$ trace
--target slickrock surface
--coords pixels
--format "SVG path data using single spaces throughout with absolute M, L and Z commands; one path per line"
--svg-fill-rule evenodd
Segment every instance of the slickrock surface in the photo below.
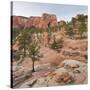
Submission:
M 33 75 L 30 77 L 25 81 L 21 84 L 20 83 L 19 88 L 28 87 L 42 87 L 47 86 L 45 87 L 52 86 L 64 85 L 68 85 L 72 84 L 70 85 L 79 84 L 87 84 L 87 64 L 76 60 L 65 60 L 61 62 L 60 65 L 59 64 L 57 68 L 53 67 L 55 68 L 51 67 L 48 63 L 46 66 L 48 67 L 45 67 L 45 65 L 42 65 L 41 68 L 44 67 L 44 69 L 39 69 L 39 71 L 37 71 L 31 74 Z

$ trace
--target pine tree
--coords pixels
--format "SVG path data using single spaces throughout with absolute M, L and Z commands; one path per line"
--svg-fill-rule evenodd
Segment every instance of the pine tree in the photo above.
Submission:
M 79 27 L 79 33 L 81 38 L 83 38 L 83 33 L 86 32 L 86 26 L 84 22 L 81 22 L 80 26 Z
M 54 35 L 53 42 L 54 43 L 50 44 L 50 48 L 58 52 L 60 52 L 60 50 L 63 46 L 63 39 L 61 39 L 58 41 L 57 42 L 55 37 Z
M 26 57 L 26 52 L 28 45 L 31 41 L 31 35 L 29 31 L 27 30 L 23 30 L 21 34 L 20 32 L 20 35 L 19 35 L 17 40 L 19 41 L 20 49 L 21 50 L 23 50 L 23 58 Z
M 72 24 L 71 20 L 70 22 L 67 22 L 66 29 L 66 34 L 69 35 L 70 38 L 74 38 L 73 37 L 75 33 L 73 30 Z
M 34 62 L 39 59 L 40 56 L 39 51 L 40 47 L 36 42 L 32 42 L 28 47 L 28 55 L 32 60 L 32 72 L 35 72 L 34 66 Z

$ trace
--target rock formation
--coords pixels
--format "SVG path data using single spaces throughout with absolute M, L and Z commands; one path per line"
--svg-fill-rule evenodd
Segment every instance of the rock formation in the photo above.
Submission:
M 88 16 L 87 15 L 79 14 L 76 16 L 71 18 L 73 19 L 70 21 L 72 21 L 72 25 L 74 32 L 78 34 L 78 30 L 80 27 L 81 23 L 84 23 L 84 27 L 85 25 L 87 31 L 88 27 L 87 24 L 88 26 Z
M 28 18 L 20 16 L 11 16 L 11 20 L 12 28 L 15 29 L 23 29 Z
M 79 61 L 67 59 L 67 60 L 62 61 L 58 67 L 53 69 L 52 67 L 48 65 L 45 67 L 43 66 L 45 65 L 42 65 L 43 69 L 38 71 L 39 72 L 37 72 L 32 73 L 32 76 L 30 72 L 29 78 L 25 81 L 18 85 L 16 86 L 20 88 L 21 88 L 25 87 L 23 88 L 36 87 L 43 87 L 56 86 L 63 85 L 67 85 L 74 84 L 72 85 L 77 84 L 86 84 L 87 82 L 87 65 L 84 63 Z M 21 77 L 23 75 L 22 73 Z M 21 80 L 23 80 L 22 78 Z
M 31 27 L 36 28 L 41 28 L 45 29 L 51 26 L 52 27 L 57 25 L 58 23 L 57 24 L 57 19 L 55 15 L 52 15 L 44 13 L 42 16 L 43 17 L 33 17 L 31 16 L 28 20 L 25 25 L 25 28 L 33 28 Z
M 32 16 L 28 18 L 23 17 L 19 16 L 12 16 L 13 29 L 14 28 L 41 28 L 45 29 L 49 27 L 53 27 L 58 25 L 57 19 L 56 15 L 44 13 L 43 14 L 41 17 L 36 16 L 38 17 L 34 16 L 35 17 Z

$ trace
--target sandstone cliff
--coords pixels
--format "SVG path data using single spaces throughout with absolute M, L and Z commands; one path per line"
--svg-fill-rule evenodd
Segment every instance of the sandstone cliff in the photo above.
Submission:
M 12 22 L 13 28 L 41 28 L 45 29 L 49 27 L 53 27 L 58 25 L 57 19 L 56 15 L 44 13 L 43 14 L 41 17 L 36 16 L 38 17 L 34 16 L 32 16 L 28 18 L 19 16 L 12 16 Z

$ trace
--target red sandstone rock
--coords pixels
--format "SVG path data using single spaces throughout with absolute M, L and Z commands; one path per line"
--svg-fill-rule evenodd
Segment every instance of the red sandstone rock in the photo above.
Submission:
M 26 17 L 18 16 L 13 16 L 11 17 L 12 19 L 12 28 L 18 29 L 23 28 L 24 28 L 25 24 L 27 20 L 27 18 Z
M 37 17 L 37 16 L 34 17 L 32 16 L 28 18 L 23 17 L 19 16 L 12 16 L 13 29 L 14 28 L 33 28 L 31 27 L 37 28 L 41 28 L 45 29 L 49 27 L 49 26 L 54 27 L 52 26 L 57 26 L 58 24 L 56 15 L 48 14 L 44 13 L 41 17 Z
M 42 17 L 30 17 L 26 23 L 25 28 L 32 28 L 30 27 L 39 28 L 48 28 L 50 26 L 48 25 L 53 26 L 54 26 L 58 25 L 56 16 L 55 15 L 51 15 L 47 14 L 44 13 Z

